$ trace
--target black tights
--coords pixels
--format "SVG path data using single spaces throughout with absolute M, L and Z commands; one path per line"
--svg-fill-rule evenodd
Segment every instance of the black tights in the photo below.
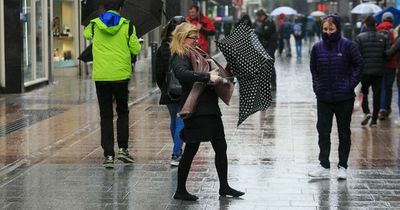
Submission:
M 226 152 L 227 148 L 226 139 L 218 139 L 211 142 L 213 148 L 215 152 L 215 164 L 219 179 L 220 185 L 220 189 L 224 190 L 230 189 L 227 179 L 228 164 L 227 163 L 227 156 Z M 187 193 L 186 186 L 186 182 L 190 169 L 192 161 L 198 150 L 200 143 L 186 143 L 182 158 L 179 165 L 178 172 L 178 181 L 177 192 Z

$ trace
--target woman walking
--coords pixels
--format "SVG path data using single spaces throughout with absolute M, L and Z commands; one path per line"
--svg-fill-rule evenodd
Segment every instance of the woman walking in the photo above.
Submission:
M 334 15 L 330 15 L 322 20 L 322 40 L 316 43 L 313 47 L 311 52 L 310 67 L 312 76 L 313 88 L 317 98 L 317 128 L 319 136 L 318 144 L 320 149 L 319 158 L 320 164 L 317 170 L 308 172 L 310 177 L 330 177 L 330 163 L 329 159 L 331 143 L 330 135 L 332 127 L 333 114 L 335 115 L 338 127 L 339 141 L 339 158 L 337 179 L 347 179 L 348 160 L 351 144 L 351 132 L 350 127 L 351 119 L 355 97 L 354 89 L 360 80 L 363 64 L 363 60 L 359 50 L 355 44 L 345 38 L 341 37 L 340 22 L 339 17 Z
M 215 163 L 220 183 L 219 195 L 224 196 L 228 195 L 236 197 L 244 195 L 244 193 L 231 188 L 228 183 L 227 177 L 228 167 L 227 156 L 226 152 L 227 148 L 221 114 L 218 104 L 218 96 L 212 86 L 222 80 L 221 76 L 208 72 L 200 72 L 194 71 L 191 61 L 194 50 L 198 43 L 199 34 L 198 30 L 194 25 L 187 23 L 182 23 L 176 27 L 173 33 L 173 37 L 170 46 L 172 55 L 171 62 L 171 67 L 182 86 L 181 108 L 183 107 L 192 89 L 194 82 L 201 82 L 207 84 L 200 96 L 196 107 L 190 118 L 184 119 L 184 127 L 181 133 L 182 140 L 186 143 L 182 158 L 179 165 L 178 172 L 178 184 L 174 199 L 194 201 L 198 199 L 198 197 L 189 193 L 186 188 L 186 182 L 193 159 L 202 141 L 210 141 L 215 152 Z
M 183 127 L 183 120 L 177 116 L 180 110 L 179 102 L 179 98 L 170 98 L 167 93 L 166 75 L 168 71 L 169 65 L 169 60 L 171 56 L 170 46 L 170 42 L 172 38 L 172 32 L 175 28 L 175 27 L 183 22 L 185 22 L 185 18 L 182 16 L 174 16 L 163 29 L 162 38 L 162 42 L 157 52 L 156 67 L 156 78 L 157 84 L 161 91 L 161 95 L 159 103 L 167 106 L 170 116 L 170 130 L 174 145 L 170 165 L 173 166 L 178 166 L 181 158 L 183 141 L 181 139 L 179 135 Z

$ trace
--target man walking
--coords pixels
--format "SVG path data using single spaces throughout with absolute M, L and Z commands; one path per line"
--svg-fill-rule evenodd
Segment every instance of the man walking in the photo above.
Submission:
M 390 115 L 391 111 L 392 93 L 393 85 L 396 75 L 397 59 L 394 55 L 392 58 L 388 57 L 386 61 L 383 75 L 381 91 L 380 109 L 379 114 L 379 120 L 385 120 Z M 391 47 L 394 43 L 393 19 L 393 14 L 389 12 L 385 12 L 382 16 L 382 20 L 383 22 L 379 24 L 376 28 L 378 33 L 384 35 L 389 41 Z
M 115 155 L 114 150 L 113 111 L 113 97 L 115 98 L 116 104 L 116 111 L 118 115 L 117 124 L 117 139 L 119 148 L 118 159 L 126 163 L 133 163 L 134 161 L 128 151 L 129 125 L 128 92 L 128 84 L 132 74 L 131 54 L 138 55 L 141 49 L 141 46 L 136 35 L 134 26 L 126 19 L 120 16 L 119 12 L 124 2 L 123 0 L 107 0 L 104 5 L 105 11 L 97 18 L 93 19 L 85 29 L 84 33 L 84 37 L 93 42 L 93 69 L 92 78 L 95 82 L 101 121 L 101 145 L 104 151 L 105 160 L 102 165 L 106 168 L 113 168 Z
M 355 41 L 359 48 L 362 56 L 365 62 L 364 70 L 363 71 L 361 81 L 362 86 L 361 90 L 363 94 L 363 99 L 362 108 L 365 115 L 361 123 L 362 127 L 363 126 L 367 125 L 372 116 L 372 120 L 370 124 L 371 127 L 376 127 L 377 123 L 380 101 L 380 95 L 382 78 L 385 66 L 385 52 L 389 47 L 389 40 L 385 38 L 382 34 L 377 33 L 375 26 L 375 20 L 373 16 L 368 16 L 364 22 L 367 31 L 361 33 L 357 36 Z M 373 96 L 373 111 L 371 116 L 369 107 L 368 102 L 368 94 L 370 85 L 372 86 Z
M 186 18 L 187 22 L 189 22 L 196 26 L 199 30 L 199 34 L 200 34 L 198 42 L 199 42 L 199 47 L 204 51 L 210 53 L 209 50 L 208 36 L 215 35 L 216 31 L 215 27 L 211 19 L 205 16 L 199 11 L 199 7 L 195 5 L 192 5 L 189 9 L 188 17 Z
M 276 26 L 272 19 L 267 17 L 267 14 L 261 9 L 256 12 L 255 31 L 256 35 L 257 34 L 259 40 L 269 55 L 270 56 L 275 59 L 275 53 L 277 46 L 277 35 Z M 276 76 L 275 67 L 273 67 L 272 78 L 271 85 L 273 90 L 276 90 Z

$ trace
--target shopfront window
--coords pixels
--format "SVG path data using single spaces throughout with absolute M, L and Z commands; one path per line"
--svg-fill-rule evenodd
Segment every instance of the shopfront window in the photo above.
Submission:
M 77 66 L 78 48 L 78 21 L 77 16 L 78 18 L 77 10 L 78 12 L 77 3 L 79 1 L 69 0 L 53 0 L 53 19 L 52 23 L 53 45 L 53 59 L 55 68 L 59 68 L 72 67 Z
M 31 20 L 32 22 L 31 13 L 31 0 L 23 0 L 23 7 L 22 11 L 23 11 L 21 19 L 22 19 L 23 23 L 23 58 L 22 63 L 23 61 L 24 81 L 26 82 L 31 81 L 33 80 L 32 69 L 32 62 L 33 64 L 32 55 L 32 45 L 31 40 L 32 35 Z
M 5 57 L 4 48 L 5 50 L 4 41 L 4 7 L 1 3 L 0 8 L 0 87 L 5 87 Z
M 23 64 L 24 78 L 24 82 L 25 86 L 28 86 L 47 79 L 47 66 L 45 61 L 46 57 L 45 47 L 47 42 L 45 36 L 46 33 L 45 22 L 47 16 L 44 13 L 46 6 L 45 0 L 23 0 L 23 6 L 21 16 L 21 20 L 23 24 L 23 58 L 22 60 Z
M 43 22 L 42 7 L 43 9 L 42 1 L 44 0 L 35 0 L 36 16 L 35 27 L 36 31 L 35 35 L 36 35 L 35 39 L 36 43 L 36 78 L 44 78 L 45 76 L 45 72 L 43 62 L 44 62 L 43 58 L 44 56 L 43 52 L 44 48 L 44 44 L 45 40 L 44 36 L 45 34 L 43 30 Z

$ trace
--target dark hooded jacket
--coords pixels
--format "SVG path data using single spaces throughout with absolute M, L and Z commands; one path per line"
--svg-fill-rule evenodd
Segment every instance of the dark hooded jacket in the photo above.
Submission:
M 382 76 L 384 71 L 385 64 L 387 61 L 385 51 L 390 48 L 389 40 L 385 36 L 381 34 L 376 31 L 375 27 L 367 27 L 365 32 L 360 33 L 356 38 L 355 41 L 361 53 L 361 54 L 365 61 L 365 65 L 364 67 L 363 74 L 367 75 L 378 76 Z
M 355 97 L 354 88 L 356 87 L 360 80 L 363 67 L 363 60 L 357 46 L 349 40 L 341 36 L 340 21 L 339 17 L 331 15 L 336 23 L 337 31 L 329 36 L 325 33 L 322 35 L 323 39 L 314 45 L 311 52 L 310 67 L 312 76 L 313 88 L 314 91 L 318 100 L 326 102 L 338 102 L 351 99 Z
M 171 100 L 167 93 L 166 75 L 169 69 L 169 61 L 171 57 L 170 44 L 172 37 L 172 33 L 176 26 L 185 21 L 184 17 L 180 16 L 174 16 L 168 23 L 162 32 L 165 32 L 162 37 L 162 41 L 160 46 L 157 51 L 156 56 L 156 82 L 161 91 L 161 94 L 159 104 L 172 104 L 179 103 L 179 100 Z
M 257 35 L 259 40 L 265 49 L 270 53 L 275 51 L 277 47 L 277 33 L 275 24 L 271 18 L 270 17 L 266 17 L 263 22 L 258 22 L 257 20 L 254 24 L 255 32 Z

